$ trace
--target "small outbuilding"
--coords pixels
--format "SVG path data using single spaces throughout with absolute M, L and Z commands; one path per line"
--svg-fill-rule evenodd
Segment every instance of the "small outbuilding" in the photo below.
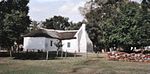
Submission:
M 40 50 L 45 51 L 57 51 L 58 47 L 57 49 L 56 44 L 60 42 L 60 40 L 62 45 L 62 49 L 65 53 L 65 51 L 72 53 L 76 52 L 79 53 L 84 53 L 93 51 L 93 46 L 92 42 L 89 37 L 86 31 L 86 27 L 84 23 L 80 28 L 79 30 L 61 30 L 45 29 L 39 29 L 31 32 L 23 36 L 24 37 L 24 41 L 23 45 L 24 51 L 36 51 Z

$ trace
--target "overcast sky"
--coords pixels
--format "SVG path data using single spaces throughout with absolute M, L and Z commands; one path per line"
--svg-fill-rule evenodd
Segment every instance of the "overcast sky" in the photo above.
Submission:
M 84 5 L 87 0 L 30 0 L 29 7 L 30 7 L 29 14 L 31 19 L 34 20 L 39 21 L 43 21 L 47 18 L 53 17 L 55 15 L 60 15 L 65 17 L 69 17 L 70 21 L 76 22 L 81 21 L 82 21 L 83 18 L 81 14 L 80 13 L 78 8 L 81 6 L 85 6 Z M 133 0 L 131 1 L 136 1 L 140 2 L 142 0 Z

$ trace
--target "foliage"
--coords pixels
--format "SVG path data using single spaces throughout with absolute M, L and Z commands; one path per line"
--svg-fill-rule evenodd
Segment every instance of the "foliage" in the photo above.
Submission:
M 60 42 L 54 43 L 57 48 L 57 51 L 60 50 L 60 47 L 61 49 L 63 45 L 61 40 L 58 41 Z
M 83 23 L 84 22 L 80 22 L 76 23 L 70 22 L 70 26 L 67 28 L 70 30 L 78 30 L 81 26 Z
M 2 35 L 4 34 L 3 30 L 4 24 L 3 25 L 4 13 L 4 1 L 2 0 L 0 3 L 0 46 L 2 46 L 4 41 L 2 40 L 4 36 Z
M 148 6 L 145 5 L 147 8 L 143 7 L 144 4 L 139 4 L 135 2 L 131 2 L 127 0 L 105 0 L 107 1 L 102 0 L 98 0 L 92 1 L 92 0 L 88 2 L 84 5 L 89 5 L 88 7 L 86 6 L 81 9 L 82 13 L 87 21 L 87 30 L 90 36 L 90 37 L 94 44 L 95 45 L 100 48 L 105 48 L 107 49 L 111 47 L 121 47 L 127 49 L 131 47 L 141 47 L 145 46 L 150 45 L 150 30 L 149 32 L 150 26 L 150 20 L 149 22 L 150 12 Z
M 64 30 L 69 26 L 70 26 L 69 22 L 67 21 L 70 19 L 62 16 L 55 16 L 49 19 L 46 19 L 45 23 L 44 21 L 43 23 L 45 28 L 50 29 L 63 30 Z
M 2 8 L 3 12 L 3 16 L 0 17 L 0 18 L 4 18 L 0 21 L 2 22 L 1 26 L 4 26 L 1 29 L 1 39 L 0 46 L 4 47 L 8 47 L 12 46 L 14 41 L 15 41 L 19 42 L 21 38 L 21 35 L 26 31 L 28 26 L 29 26 L 30 22 L 29 16 L 28 15 L 28 11 L 29 9 L 27 5 L 29 2 L 29 0 L 2 0 L 1 3 L 1 5 L 0 5 Z
M 41 24 L 36 21 L 32 21 L 29 28 L 29 32 L 30 31 L 39 29 L 39 25 Z
M 45 19 L 47 20 L 43 22 L 44 28 L 50 29 L 63 30 L 78 30 L 81 26 L 83 23 L 84 22 L 79 22 L 75 23 L 73 22 L 69 22 L 69 18 L 61 16 L 55 16 L 49 19 Z

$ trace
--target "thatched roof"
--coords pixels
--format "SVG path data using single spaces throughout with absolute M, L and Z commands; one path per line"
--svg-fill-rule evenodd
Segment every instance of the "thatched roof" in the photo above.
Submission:
M 40 29 L 33 31 L 23 36 L 24 37 L 45 37 L 58 39 L 62 40 L 69 39 L 75 39 L 74 35 L 76 34 L 77 30 L 60 30 L 46 29 Z

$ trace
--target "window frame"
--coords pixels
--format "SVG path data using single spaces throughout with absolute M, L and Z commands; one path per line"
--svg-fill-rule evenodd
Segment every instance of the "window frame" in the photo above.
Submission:
M 52 48 L 53 44 L 53 41 L 51 39 L 50 41 L 50 45 Z
M 67 42 L 67 48 L 70 48 L 71 46 L 71 42 Z

